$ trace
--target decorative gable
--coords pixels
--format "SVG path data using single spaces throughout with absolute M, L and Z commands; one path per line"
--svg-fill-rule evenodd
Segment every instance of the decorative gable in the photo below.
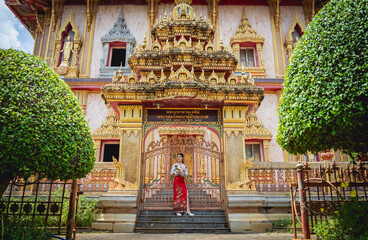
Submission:
M 100 77 L 112 77 L 114 71 L 118 71 L 120 66 L 111 66 L 113 50 L 118 48 L 125 49 L 125 59 L 123 63 L 122 62 L 123 67 L 123 71 L 129 73 L 130 71 L 128 64 L 128 60 L 136 43 L 135 37 L 131 34 L 129 29 L 127 27 L 123 14 L 123 9 L 121 9 L 119 16 L 112 29 L 110 29 L 108 33 L 101 38 L 104 54 L 103 52 L 103 57 L 101 61 L 100 73 Z
M 239 61 L 238 60 L 237 70 L 239 71 L 244 67 L 246 72 L 250 74 L 255 77 L 266 77 L 265 71 L 266 71 L 262 54 L 263 45 L 264 41 L 264 37 L 257 33 L 252 27 L 247 18 L 245 13 L 245 9 L 243 8 L 242 18 L 238 28 L 235 34 L 231 37 L 230 41 L 230 45 L 233 49 L 233 52 Z M 252 63 L 248 66 L 244 66 L 242 59 L 244 58 L 251 59 Z

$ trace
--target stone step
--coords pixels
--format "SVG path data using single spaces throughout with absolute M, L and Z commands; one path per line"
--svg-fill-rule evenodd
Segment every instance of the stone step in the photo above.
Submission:
M 191 212 L 195 214 L 194 216 L 183 215 L 185 216 L 175 216 L 172 210 L 142 210 L 138 219 L 135 230 L 136 232 L 149 233 L 178 233 L 182 232 L 191 233 L 225 233 L 230 232 L 224 211 L 222 210 L 196 210 Z
M 230 232 L 229 228 L 157 228 L 153 229 L 147 228 L 138 228 L 138 226 L 135 230 L 136 232 L 145 233 L 226 233 Z
M 174 214 L 172 210 L 143 210 L 140 212 L 140 216 L 149 215 L 151 216 L 156 215 L 174 215 Z M 194 216 L 203 215 L 209 215 L 214 216 L 212 215 L 219 216 L 225 216 L 224 210 L 193 210 L 192 213 L 196 215 Z
M 207 222 L 214 221 L 212 222 L 226 221 L 226 216 L 204 215 L 187 216 L 183 216 L 157 215 L 153 216 L 149 215 L 141 215 L 138 220 L 139 221 L 177 221 L 184 222 L 188 221 L 195 222 Z
M 179 221 L 138 221 L 136 224 L 136 228 L 147 228 L 151 229 L 164 228 L 174 228 L 172 229 L 181 228 L 194 228 L 192 229 L 198 228 L 202 229 L 203 228 L 215 228 L 213 229 L 222 228 L 227 228 L 228 226 L 226 221 L 218 222 L 194 222 L 190 221 L 185 222 Z

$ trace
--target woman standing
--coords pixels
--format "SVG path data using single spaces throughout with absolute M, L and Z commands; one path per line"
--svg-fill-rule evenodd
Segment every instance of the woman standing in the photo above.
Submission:
M 173 199 L 174 211 L 176 215 L 180 216 L 185 213 L 191 216 L 195 215 L 190 212 L 189 205 L 189 197 L 186 185 L 184 180 L 188 173 L 187 167 L 184 163 L 184 156 L 181 152 L 177 156 L 177 163 L 173 164 L 171 171 L 171 175 L 175 176 L 174 181 L 173 187 L 174 193 Z

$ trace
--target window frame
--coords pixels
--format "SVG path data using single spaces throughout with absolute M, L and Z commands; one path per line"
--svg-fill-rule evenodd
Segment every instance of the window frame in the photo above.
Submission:
M 99 160 L 100 160 L 99 162 L 107 163 L 111 163 L 107 161 L 104 161 L 105 145 L 108 144 L 114 144 L 119 145 L 119 156 L 120 154 L 120 140 L 104 140 L 106 141 L 102 141 L 101 144 L 100 156 Z M 111 162 L 112 164 L 112 161 Z
M 247 50 L 252 50 L 253 52 L 253 66 L 248 66 L 244 65 L 244 69 L 245 68 L 257 67 L 257 63 L 256 59 L 255 48 L 250 47 L 246 47 L 244 48 L 240 48 L 239 60 L 241 65 L 241 67 L 243 67 L 242 64 L 243 63 L 242 58 L 242 52 L 245 52 L 245 55 L 248 56 L 247 54 Z
M 251 140 L 253 141 L 245 141 L 245 146 L 244 144 L 245 150 L 245 160 L 248 161 L 250 160 L 248 158 L 247 160 L 246 149 L 246 145 L 252 145 L 252 146 L 257 144 L 258 146 L 259 144 L 260 150 L 260 160 L 259 162 L 265 162 L 264 151 L 263 141 L 257 141 Z M 253 162 L 257 162 L 259 161 L 254 161 L 256 159 L 254 159 L 253 158 Z
M 112 53 L 113 49 L 125 49 L 125 59 L 123 67 L 126 67 L 125 62 L 126 64 L 127 56 L 127 51 L 126 42 L 114 41 L 116 42 L 110 42 L 109 44 L 108 57 L 107 55 L 106 67 L 118 67 L 116 66 L 111 66 L 112 57 Z
M 253 49 L 254 61 L 254 67 L 248 67 L 244 66 L 244 68 L 258 68 L 259 66 L 259 58 L 257 50 L 257 43 L 249 42 L 244 42 L 239 44 L 239 65 L 241 61 L 241 51 L 244 50 L 249 49 Z M 240 67 L 241 68 L 242 68 L 241 64 Z

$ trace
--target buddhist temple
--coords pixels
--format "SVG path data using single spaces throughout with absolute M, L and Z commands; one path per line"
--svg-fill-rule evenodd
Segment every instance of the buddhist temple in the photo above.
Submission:
M 103 214 L 93 223 L 93 228 L 121 232 L 139 231 L 138 219 L 144 210 L 172 210 L 172 177 L 169 172 L 179 152 L 184 154 L 184 162 L 188 167 L 187 185 L 192 211 L 223 211 L 230 232 L 265 231 L 270 228 L 270 221 L 290 217 L 289 185 L 296 181 L 296 161 L 324 162 L 319 154 L 293 155 L 281 149 L 275 139 L 278 121 L 277 106 L 283 86 L 283 78 L 294 48 L 312 18 L 329 1 L 303 0 L 131 0 L 123 1 L 101 0 L 72 1 L 68 0 L 5 0 L 6 4 L 29 31 L 35 40 L 33 53 L 46 61 L 64 80 L 71 88 L 85 113 L 95 143 L 96 155 L 95 169 L 83 179 L 79 180 L 81 190 L 85 196 L 98 198 Z M 332 152 L 334 160 L 338 162 L 348 161 L 347 156 L 339 152 Z

